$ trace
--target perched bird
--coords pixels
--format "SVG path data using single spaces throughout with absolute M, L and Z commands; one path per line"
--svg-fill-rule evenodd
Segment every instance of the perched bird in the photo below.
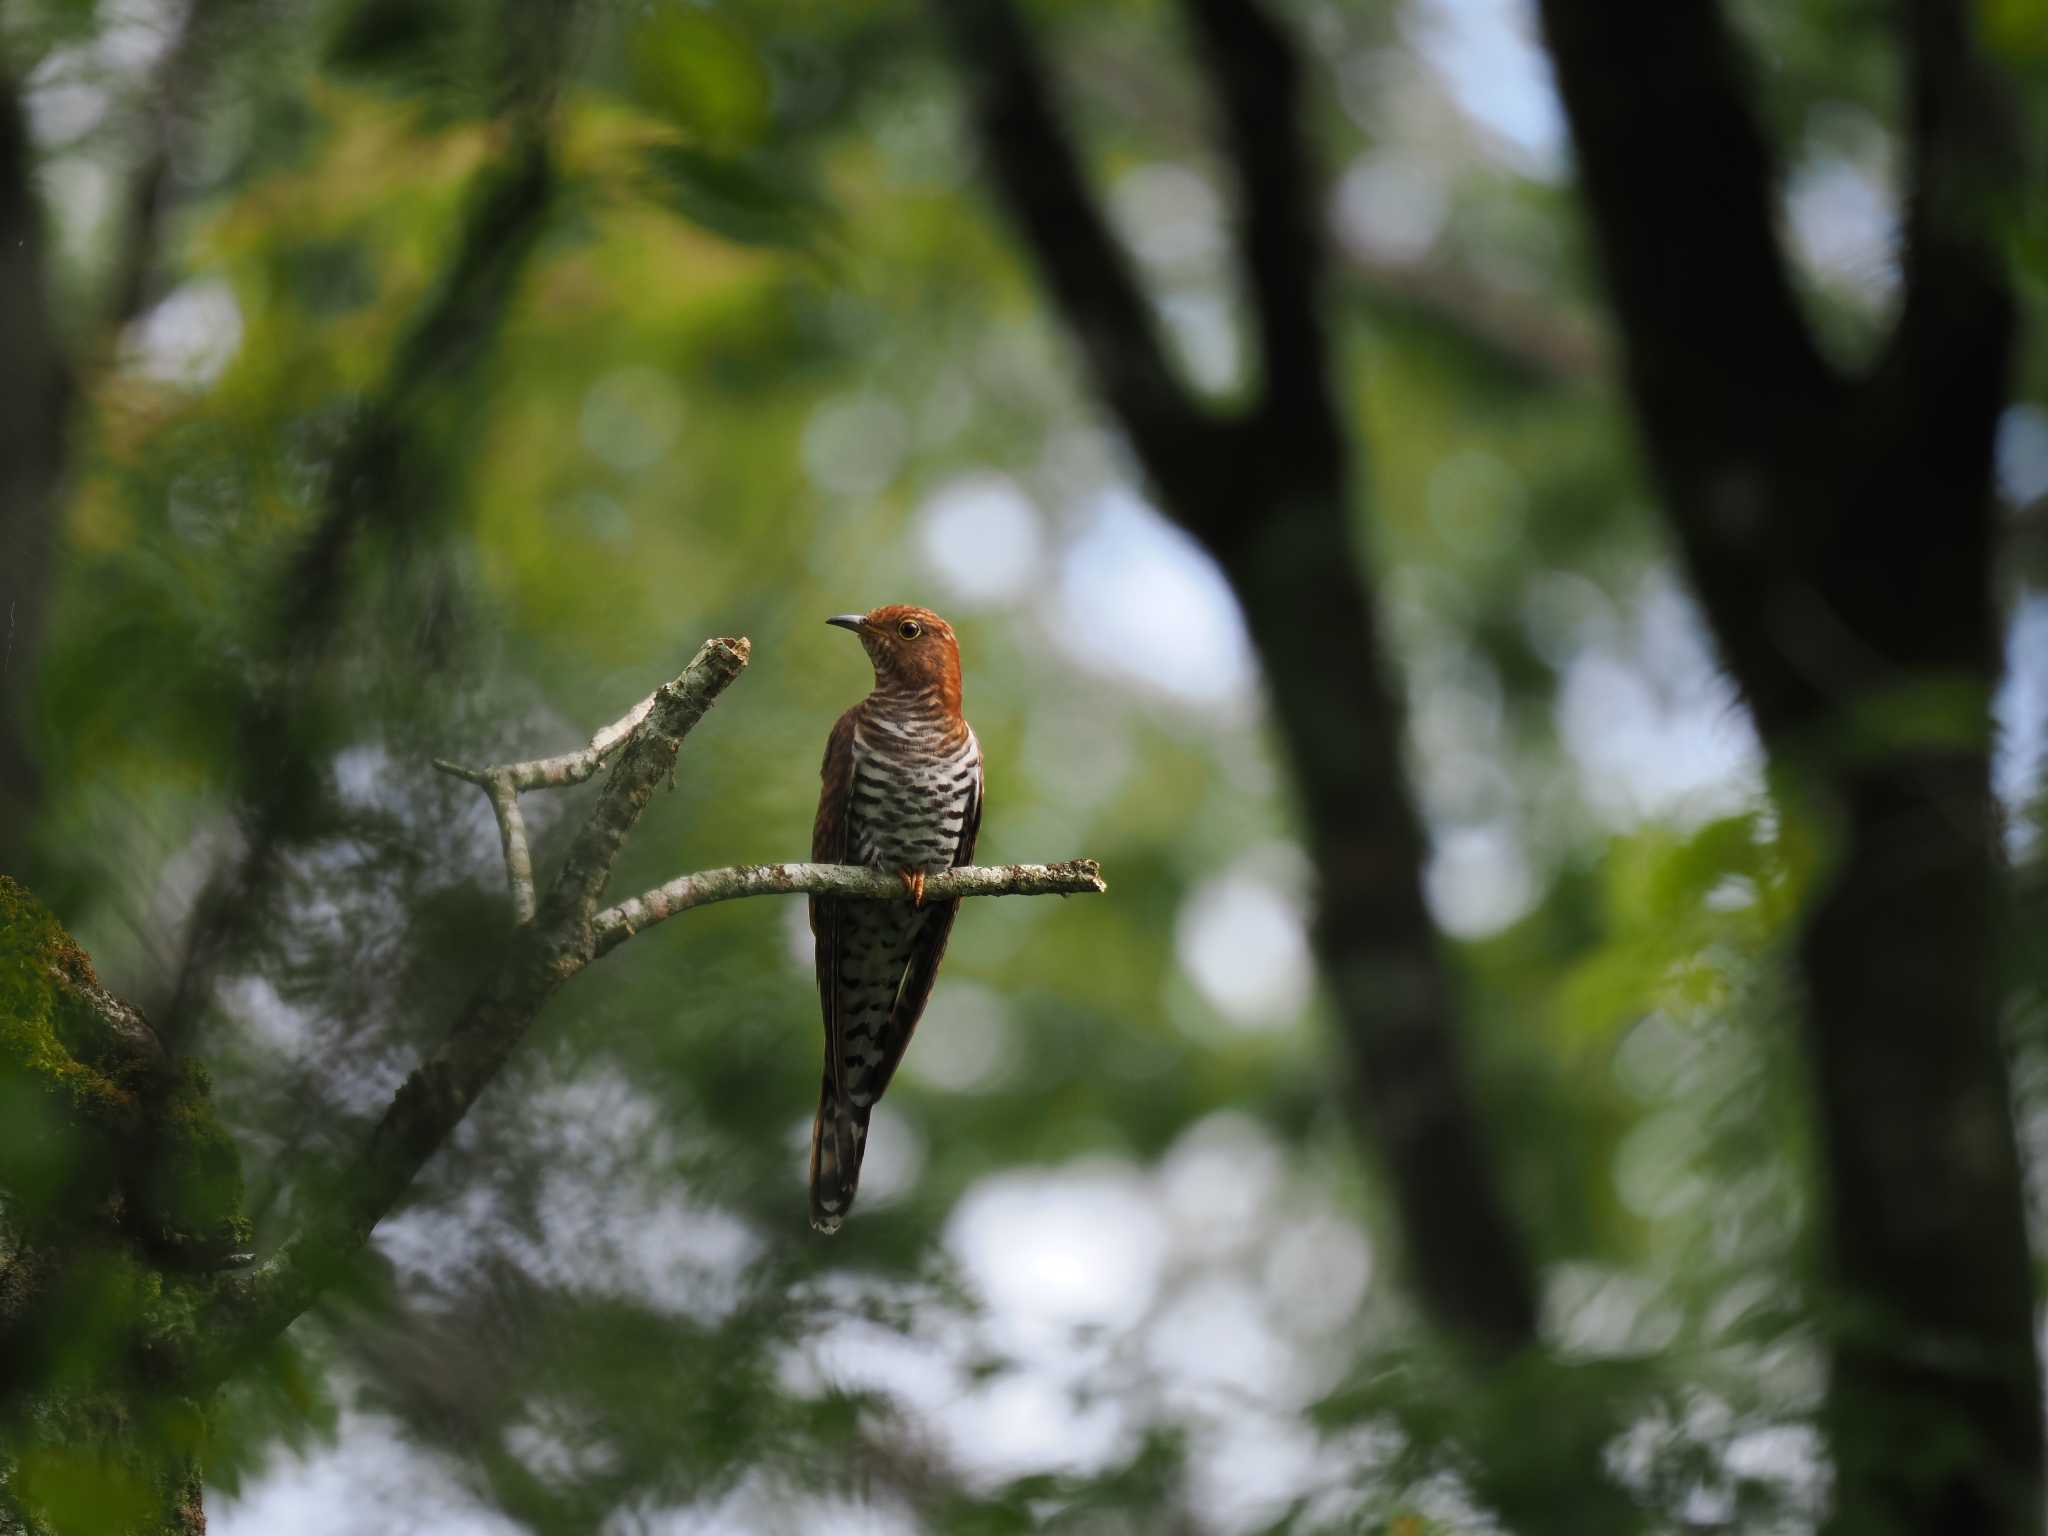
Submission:
M 923 901 L 926 875 L 971 863 L 981 818 L 983 778 L 980 746 L 961 713 L 961 676 L 955 635 L 943 619 L 921 607 L 891 605 L 826 621 L 858 634 L 874 667 L 873 690 L 838 719 L 827 742 L 812 850 L 815 862 L 863 865 L 897 873 L 912 897 L 909 903 L 812 897 L 809 908 L 826 1042 L 821 1098 L 812 1137 L 810 1221 L 821 1232 L 837 1231 L 854 1199 L 872 1107 L 886 1089 L 929 998 L 956 914 L 957 901 Z

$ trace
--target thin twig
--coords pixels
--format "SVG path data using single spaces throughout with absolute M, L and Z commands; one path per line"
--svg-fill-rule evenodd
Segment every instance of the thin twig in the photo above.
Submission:
M 597 731 L 583 749 L 547 758 L 476 768 L 441 759 L 433 759 L 434 769 L 482 787 L 497 819 L 517 923 L 531 922 L 537 907 L 529 844 L 518 795 L 522 790 L 567 787 L 585 782 L 642 725 L 659 695 L 650 693 L 622 717 Z
M 625 715 L 596 732 L 583 749 L 540 759 L 476 768 L 437 758 L 432 765 L 438 770 L 488 789 L 493 783 L 503 780 L 517 790 L 568 787 L 585 782 L 646 718 L 658 695 L 652 692 Z

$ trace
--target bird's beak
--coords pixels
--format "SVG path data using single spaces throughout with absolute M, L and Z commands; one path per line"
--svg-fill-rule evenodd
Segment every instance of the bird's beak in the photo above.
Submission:
M 865 625 L 865 615 L 858 613 L 835 615 L 824 621 L 829 625 L 840 627 L 857 632 L 861 631 Z

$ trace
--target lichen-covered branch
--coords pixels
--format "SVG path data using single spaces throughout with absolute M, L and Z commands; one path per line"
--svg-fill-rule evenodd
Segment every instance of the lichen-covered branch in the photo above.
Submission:
M 692 908 L 734 899 L 763 895 L 812 894 L 883 900 L 909 900 L 905 886 L 893 873 L 857 866 L 805 863 L 732 866 L 682 876 L 598 913 L 593 920 L 596 955 L 601 956 L 639 931 Z M 923 895 L 927 902 L 980 896 L 1098 894 L 1108 890 L 1096 860 L 1082 859 L 1051 865 L 967 866 L 928 876 Z
M 517 922 L 531 922 L 537 907 L 528 837 L 517 796 L 523 790 L 567 787 L 586 782 L 646 719 L 660 694 L 650 693 L 623 716 L 597 731 L 583 749 L 546 758 L 475 768 L 435 758 L 435 769 L 479 786 L 484 791 L 498 823 Z

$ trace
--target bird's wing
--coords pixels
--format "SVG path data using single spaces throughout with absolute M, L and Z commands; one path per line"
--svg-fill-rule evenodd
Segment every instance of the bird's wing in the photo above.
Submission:
M 830 733 L 821 769 L 821 795 L 814 825 L 811 856 L 814 862 L 840 864 L 847 862 L 849 806 L 853 783 L 855 706 L 841 716 Z M 827 1045 L 827 1071 L 835 1086 L 843 1090 L 841 989 L 838 983 L 838 936 L 843 903 L 815 895 L 809 899 L 809 915 L 815 943 L 815 966 Z
M 921 910 L 921 920 L 885 1034 L 889 1048 L 875 1075 L 874 1093 L 877 1098 L 885 1091 L 929 1000 L 958 909 L 958 900 L 928 902 Z M 983 794 L 983 762 L 977 741 L 961 831 L 953 862 L 955 868 L 971 865 L 981 821 Z

